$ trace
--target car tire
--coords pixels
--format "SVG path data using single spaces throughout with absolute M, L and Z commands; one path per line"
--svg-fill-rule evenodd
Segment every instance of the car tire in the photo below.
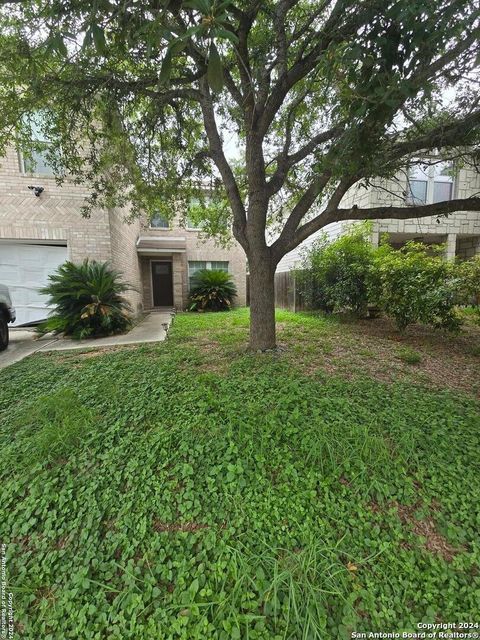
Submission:
M 9 330 L 6 318 L 4 314 L 0 312 L 0 351 L 4 350 L 8 347 L 9 341 Z

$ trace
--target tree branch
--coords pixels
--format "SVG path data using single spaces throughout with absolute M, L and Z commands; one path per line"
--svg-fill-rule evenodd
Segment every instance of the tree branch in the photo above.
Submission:
M 443 201 L 432 204 L 409 206 L 387 206 L 371 208 L 361 208 L 354 206 L 348 209 L 337 209 L 331 213 L 335 219 L 329 221 L 362 220 L 403 219 L 420 218 L 434 216 L 441 216 L 460 211 L 480 211 L 480 197 L 471 197 L 471 198 Z
M 244 100 L 243 96 L 241 92 L 237 86 L 230 72 L 227 68 L 223 68 L 223 73 L 226 86 L 232 97 L 236 103 L 242 109 L 244 105 Z
M 288 49 L 285 25 L 285 21 L 286 15 L 291 8 L 297 4 L 299 0 L 280 0 L 274 10 L 274 15 L 273 24 L 275 32 L 277 49 L 278 53 L 277 58 L 277 63 L 282 74 L 287 73 L 287 49 Z
M 451 49 L 431 63 L 427 65 L 421 65 L 419 71 L 415 73 L 412 79 L 415 80 L 415 84 L 420 88 L 427 80 L 431 80 L 437 73 L 443 73 L 447 64 L 458 59 L 460 55 L 466 51 L 474 44 L 478 42 L 479 31 L 478 26 L 469 36 L 462 39 Z M 478 10 L 471 15 L 470 20 L 474 23 L 478 18 L 480 14 L 480 10 Z
M 290 47 L 297 41 L 301 38 L 311 29 L 315 22 L 325 11 L 332 2 L 334 0 L 323 0 L 318 6 L 317 10 L 312 13 L 308 7 L 308 12 L 307 19 L 304 24 L 294 31 L 292 35 L 287 44 L 288 47 Z
M 245 110 L 245 123 L 247 130 L 252 126 L 256 108 L 254 86 L 253 86 L 248 44 L 248 37 L 254 21 L 262 4 L 260 0 L 256 0 L 252 4 L 247 12 L 241 11 L 237 12 L 239 23 L 237 34 L 239 42 L 236 54 Z
M 455 211 L 480 210 L 476 204 L 480 199 L 454 200 L 429 205 L 415 206 L 382 207 L 371 209 L 361 209 L 355 206 L 347 210 L 338 209 L 338 204 L 347 190 L 360 176 L 346 182 L 348 188 L 339 191 L 340 199 L 331 200 L 323 212 L 297 230 L 294 236 L 287 241 L 286 251 L 290 251 L 297 246 L 312 234 L 331 223 L 344 220 L 381 219 L 389 218 L 402 219 L 440 215 Z M 391 160 L 399 159 L 414 152 L 440 147 L 455 146 L 465 133 L 477 126 L 480 122 L 480 109 L 461 119 L 437 127 L 424 136 L 398 142 L 388 150 L 387 157 Z
M 389 151 L 389 158 L 395 159 L 400 158 L 415 152 L 425 150 L 430 150 L 436 148 L 445 148 L 449 146 L 456 146 L 463 136 L 471 130 L 480 125 L 480 110 L 477 110 L 460 119 L 455 120 L 451 120 L 447 123 L 438 126 L 421 136 L 414 138 L 396 142 Z M 399 134 L 403 137 L 408 136 L 409 131 Z
M 444 216 L 459 211 L 480 211 L 480 197 L 472 197 L 472 198 L 444 201 L 432 204 L 415 206 L 387 206 L 372 208 L 360 208 L 355 205 L 348 209 L 334 209 L 330 211 L 326 210 L 321 214 L 301 227 L 295 235 L 294 241 L 288 246 L 287 251 L 291 251 L 308 237 L 331 223 L 344 221 L 367 220 L 397 219 L 401 220 L 434 216 Z
M 239 189 L 232 170 L 224 154 L 223 147 L 216 123 L 213 105 L 207 80 L 204 77 L 201 82 L 201 86 L 202 90 L 200 103 L 202 111 L 205 129 L 209 143 L 210 154 L 218 169 L 222 177 L 232 209 L 234 220 L 234 235 L 247 252 L 248 247 L 248 242 L 245 231 L 247 222 L 245 208 L 240 193 Z
M 278 192 L 284 183 L 290 168 L 304 159 L 314 152 L 319 145 L 333 138 L 343 131 L 343 125 L 339 125 L 326 131 L 320 133 L 315 136 L 305 145 L 292 154 L 284 153 L 288 148 L 286 144 L 283 152 L 277 156 L 277 168 L 275 172 L 267 183 L 267 192 L 270 197 Z
M 352 15 L 351 19 L 346 21 L 342 28 L 338 28 L 338 23 L 344 14 L 344 0 L 338 0 L 323 28 L 316 36 L 317 43 L 312 48 L 310 52 L 296 61 L 288 71 L 282 74 L 273 89 L 265 105 L 264 111 L 260 119 L 259 128 L 260 135 L 264 136 L 287 95 L 293 86 L 314 69 L 318 63 L 319 56 L 334 42 L 345 38 L 349 33 L 354 34 L 359 25 L 362 14 L 356 13 Z
M 297 229 L 299 223 L 314 201 L 315 197 L 309 206 L 303 213 L 301 217 L 297 216 L 298 220 L 293 233 L 285 234 L 285 238 L 282 239 L 283 231 L 279 239 L 279 244 L 284 245 L 281 247 L 284 253 L 292 250 L 313 233 L 330 222 L 325 222 L 337 208 L 341 200 L 349 188 L 358 180 L 358 176 L 347 176 L 340 181 L 329 200 L 324 210 L 318 216 L 307 222 L 301 227 Z
M 272 253 L 278 260 L 290 250 L 289 246 L 294 240 L 296 230 L 302 219 L 306 214 L 317 198 L 321 194 L 328 183 L 331 176 L 330 172 L 326 172 L 314 179 L 308 188 L 301 197 L 291 212 L 278 238 L 271 246 Z
M 163 90 L 153 89 L 158 86 L 159 78 L 155 76 L 134 80 L 125 80 L 108 75 L 88 76 L 81 78 L 66 79 L 56 75 L 47 75 L 45 78 L 45 84 L 49 83 L 67 87 L 102 88 L 109 88 L 127 94 L 133 91 L 137 91 L 154 98 L 165 104 L 170 104 L 172 100 L 179 99 L 190 99 L 200 102 L 200 92 L 192 87 L 181 87 Z

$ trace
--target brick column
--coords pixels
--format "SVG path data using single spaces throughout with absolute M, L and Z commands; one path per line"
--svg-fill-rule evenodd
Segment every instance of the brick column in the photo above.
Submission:
M 177 310 L 181 311 L 185 309 L 185 302 L 183 292 L 183 272 L 184 270 L 182 266 L 182 255 L 178 253 L 173 253 L 172 256 L 173 280 L 173 296 L 174 306 Z

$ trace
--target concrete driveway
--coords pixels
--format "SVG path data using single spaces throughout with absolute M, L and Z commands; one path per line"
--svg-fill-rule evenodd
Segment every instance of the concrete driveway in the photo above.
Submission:
M 46 337 L 38 338 L 38 334 L 32 329 L 10 328 L 10 341 L 7 350 L 0 352 L 0 369 L 4 368 L 56 342 L 58 338 Z
M 80 350 L 110 347 L 163 341 L 166 337 L 168 329 L 174 316 L 173 312 L 153 312 L 149 314 L 130 331 L 126 334 L 97 339 L 75 340 L 61 337 L 45 336 L 39 339 L 34 330 L 17 328 L 10 329 L 10 344 L 6 351 L 0 352 L 0 370 L 34 353 L 51 351 Z

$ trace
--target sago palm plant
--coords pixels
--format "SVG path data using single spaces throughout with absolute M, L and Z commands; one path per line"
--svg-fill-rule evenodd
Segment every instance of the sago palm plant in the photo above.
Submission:
M 237 290 L 231 275 L 227 272 L 220 270 L 209 270 L 205 269 L 199 271 L 193 276 L 189 300 L 189 310 L 194 311 L 224 311 L 230 309 L 233 299 L 237 294 Z
M 43 333 L 50 331 L 61 332 L 74 338 L 98 337 L 122 332 L 129 328 L 131 321 L 131 306 L 121 294 L 132 287 L 121 280 L 120 274 L 111 268 L 109 264 L 86 259 L 80 265 L 68 261 L 59 267 L 56 272 L 49 277 L 49 284 L 41 290 L 42 294 L 49 296 L 49 303 L 55 307 L 48 319 L 40 325 L 39 331 Z

